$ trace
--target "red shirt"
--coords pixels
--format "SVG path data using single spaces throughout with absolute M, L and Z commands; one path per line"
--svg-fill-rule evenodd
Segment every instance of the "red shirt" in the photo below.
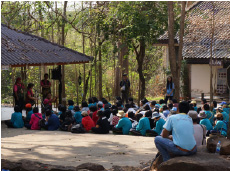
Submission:
M 14 91 L 17 92 L 18 88 L 19 85 L 22 89 L 24 89 L 24 85 L 22 84 L 15 84 L 14 87 Z
M 94 113 L 93 111 L 92 119 L 95 125 L 96 125 L 96 124 L 98 120 L 99 119 L 97 115 L 97 111 L 95 111 Z
M 40 83 L 41 85 L 41 86 L 45 85 L 43 84 L 43 80 L 42 79 Z M 47 81 L 48 80 L 44 80 L 46 86 L 47 84 L 48 86 Z M 51 82 L 49 82 L 50 87 L 51 86 Z
M 39 130 L 40 129 L 39 125 L 39 121 L 40 119 L 39 118 L 35 116 L 35 114 L 32 114 L 31 119 L 29 124 L 31 125 L 31 130 Z M 40 113 L 36 113 L 36 116 L 37 115 L 41 118 L 42 118 L 42 114 Z
M 27 93 L 28 97 L 30 94 L 32 98 L 34 94 L 33 93 L 32 89 L 28 90 Z
M 92 120 L 90 116 L 85 116 L 87 117 L 83 117 L 82 120 L 82 124 L 87 131 L 91 130 L 92 127 L 95 127 L 94 121 Z
M 114 126 L 118 124 L 120 118 L 118 116 L 114 116 L 112 121 L 112 125 L 114 125 Z

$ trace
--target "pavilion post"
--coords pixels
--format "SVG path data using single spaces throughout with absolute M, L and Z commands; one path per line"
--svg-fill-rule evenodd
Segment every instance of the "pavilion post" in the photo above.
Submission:
M 62 102 L 63 100 L 62 104 L 65 105 L 66 105 L 66 100 L 65 87 L 65 68 L 63 64 L 62 67 L 62 72 L 61 70 L 62 76 L 61 78 L 62 82 L 61 80 L 62 84 Z

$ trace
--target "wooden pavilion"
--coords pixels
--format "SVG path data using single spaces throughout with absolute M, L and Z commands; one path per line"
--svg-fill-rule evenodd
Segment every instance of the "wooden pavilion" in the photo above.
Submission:
M 46 66 L 51 66 L 49 65 L 58 66 L 56 70 L 59 75 L 59 79 L 55 79 L 60 81 L 59 82 L 58 90 L 59 104 L 63 103 L 65 96 L 65 88 L 64 83 L 65 85 L 64 78 L 60 75 L 64 75 L 64 65 L 71 64 L 79 64 L 88 63 L 94 58 L 81 53 L 76 51 L 49 41 L 43 38 L 27 33 L 18 30 L 14 30 L 10 28 L 3 24 L 1 24 L 1 64 L 2 68 L 11 67 L 21 67 L 22 80 L 26 80 L 26 70 L 31 66 L 39 66 L 40 70 L 40 76 L 43 68 L 43 73 L 47 72 Z M 41 75 L 40 78 L 41 81 Z

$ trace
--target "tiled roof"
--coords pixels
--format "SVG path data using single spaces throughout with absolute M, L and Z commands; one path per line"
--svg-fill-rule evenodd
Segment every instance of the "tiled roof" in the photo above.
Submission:
M 230 59 L 230 1 L 212 1 L 214 2 L 207 1 L 203 1 L 196 4 L 188 11 L 185 19 L 185 23 L 186 23 L 183 47 L 183 58 L 185 59 L 189 58 L 190 59 L 202 59 L 206 58 L 206 59 L 210 58 L 211 34 L 211 24 L 213 13 L 213 3 L 214 5 L 214 30 L 213 53 L 213 58 L 221 58 Z M 158 38 L 159 42 L 163 41 L 167 43 L 168 36 L 168 32 L 166 32 Z M 175 36 L 175 40 L 179 41 L 178 32 Z
M 30 65 L 38 65 L 45 64 L 43 65 L 63 64 L 86 63 L 93 59 L 93 58 L 73 50 L 57 44 L 51 42 L 43 38 L 30 34 L 8 28 L 5 24 L 1 24 L 1 65 L 21 66 Z
M 195 59 L 204 58 L 210 58 L 211 51 L 210 47 L 211 45 L 211 41 L 212 33 L 211 35 L 212 28 L 212 24 L 213 12 L 214 14 L 214 26 L 213 49 L 213 58 L 225 58 L 230 59 L 230 1 L 219 1 L 213 2 L 207 1 L 203 1 L 190 10 L 185 20 L 187 26 L 185 32 L 184 40 L 183 55 L 184 58 L 197 58 Z

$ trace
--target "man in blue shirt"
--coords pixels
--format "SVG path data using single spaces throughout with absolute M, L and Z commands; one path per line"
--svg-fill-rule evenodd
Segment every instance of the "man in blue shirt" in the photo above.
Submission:
M 189 104 L 184 101 L 179 104 L 179 114 L 173 115 L 168 118 L 164 126 L 163 125 L 164 128 L 162 132 L 162 136 L 157 136 L 155 139 L 155 143 L 156 147 L 159 151 L 163 158 L 163 161 L 166 161 L 170 159 L 170 153 L 172 153 L 178 156 L 185 156 L 195 154 L 197 150 L 196 146 L 196 142 L 194 136 L 193 122 L 192 120 L 187 114 L 189 110 Z M 168 135 L 171 130 L 172 132 L 172 137 Z

